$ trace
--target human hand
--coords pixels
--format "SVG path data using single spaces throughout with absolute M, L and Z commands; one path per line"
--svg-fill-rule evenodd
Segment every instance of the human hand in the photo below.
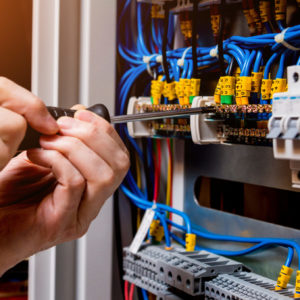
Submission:
M 43 134 L 50 135 L 54 134 L 58 131 L 58 127 L 55 121 L 48 112 L 45 106 L 41 100 L 28 91 L 9 80 L 3 77 L 0 77 L 0 172 L 8 162 L 15 154 L 19 145 L 23 139 L 26 131 L 27 122 L 36 130 Z
M 60 135 L 48 137 L 42 136 L 40 142 L 42 149 L 35 149 L 21 154 L 10 162 L 0 174 L 0 247 L 1 251 L 0 262 L 0 274 L 23 259 L 41 250 L 46 249 L 54 245 L 80 237 L 85 234 L 91 222 L 98 214 L 105 200 L 111 195 L 121 182 L 127 171 L 129 166 L 128 152 L 115 130 L 103 119 L 88 111 L 77 111 L 74 119 L 66 117 L 59 119 Z

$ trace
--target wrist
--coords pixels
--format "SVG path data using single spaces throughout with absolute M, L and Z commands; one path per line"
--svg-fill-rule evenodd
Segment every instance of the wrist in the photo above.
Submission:
M 0 208 L 0 237 L 1 235 L 0 244 L 0 277 L 8 270 L 25 259 L 29 257 L 34 254 L 37 250 L 36 244 L 38 246 L 37 238 L 37 234 L 32 231 L 33 218 L 23 218 L 24 214 L 27 209 L 21 210 L 20 214 L 13 217 L 15 218 L 11 218 L 10 213 L 10 209 L 4 208 Z

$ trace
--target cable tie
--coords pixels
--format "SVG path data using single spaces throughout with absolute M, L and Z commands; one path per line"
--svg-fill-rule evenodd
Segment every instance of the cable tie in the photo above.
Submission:
M 152 78 L 154 78 L 154 75 L 151 68 L 150 63 L 152 58 L 158 55 L 154 54 L 150 56 L 145 56 L 143 57 L 143 61 L 146 65 L 147 63 L 147 71 Z
M 161 63 L 162 65 L 163 59 L 162 55 L 157 55 L 156 60 L 157 63 Z
M 165 73 L 165 70 L 163 62 L 163 56 L 161 55 L 157 55 L 156 58 L 156 62 L 161 64 L 163 72 Z
M 287 48 L 294 51 L 299 51 L 300 49 L 300 48 L 297 48 L 293 46 L 285 41 L 285 34 L 289 28 L 289 27 L 285 29 L 280 33 L 274 36 L 276 37 L 274 38 L 276 43 L 281 44 Z
M 192 47 L 188 47 L 183 53 L 183 54 L 181 58 L 182 59 L 178 59 L 177 64 L 179 67 L 183 67 L 185 62 L 186 54 L 187 56 L 188 51 L 192 49 Z
M 211 49 L 209 54 L 210 54 L 211 57 L 218 57 L 218 46 L 216 46 L 216 47 Z

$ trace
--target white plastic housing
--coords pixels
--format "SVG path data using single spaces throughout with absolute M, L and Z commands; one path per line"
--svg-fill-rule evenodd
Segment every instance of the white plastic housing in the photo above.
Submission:
M 130 136 L 134 138 L 145 137 L 149 137 L 153 135 L 153 133 L 152 126 L 148 126 L 152 123 L 148 121 L 143 121 L 145 122 L 131 122 L 127 123 L 127 125 L 128 131 Z M 151 106 L 151 99 L 148 97 L 141 97 L 139 98 L 133 97 L 131 98 L 130 98 L 127 110 L 127 114 L 135 114 L 137 113 L 136 108 L 137 103 L 141 105 L 146 104 L 150 104 Z
M 207 118 L 207 114 L 199 114 L 190 116 L 190 122 L 192 139 L 195 144 L 217 144 L 221 142 L 218 136 L 217 132 L 221 121 L 214 121 Z M 193 108 L 197 107 L 201 107 L 214 106 L 215 105 L 213 97 L 195 97 L 192 104 Z
M 270 135 L 279 135 L 273 138 L 273 150 L 275 158 L 280 159 L 290 160 L 290 165 L 292 176 L 292 184 L 293 188 L 300 188 L 300 137 L 299 139 L 300 131 L 300 66 L 292 66 L 288 68 L 288 92 L 274 94 L 273 105 L 273 115 L 269 122 Z
M 300 66 L 292 66 L 288 68 L 288 92 L 274 94 L 273 109 L 273 115 L 269 122 L 269 126 L 270 134 L 276 126 L 280 132 L 281 136 L 273 139 L 274 157 L 278 159 L 295 160 L 300 160 L 300 141 L 297 136 L 300 132 Z

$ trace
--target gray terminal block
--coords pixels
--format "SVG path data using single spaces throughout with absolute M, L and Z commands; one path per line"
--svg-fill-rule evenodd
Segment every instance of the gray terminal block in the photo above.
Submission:
M 149 251 L 147 248 L 143 249 L 136 254 L 132 254 L 126 247 L 124 250 L 124 255 L 123 264 L 124 274 L 123 279 L 131 283 L 140 288 L 144 289 L 153 294 L 157 296 L 157 300 L 177 300 L 186 299 L 183 297 L 178 296 L 173 292 L 171 291 L 169 286 L 159 279 L 156 270 L 156 266 L 155 257 L 159 257 L 163 258 L 164 256 L 158 248 L 157 251 Z
M 138 278 L 144 281 L 155 282 L 172 288 L 176 291 L 184 292 L 186 295 L 184 299 L 196 299 L 191 296 L 196 296 L 203 295 L 205 291 L 204 286 L 205 281 L 210 280 L 220 274 L 231 274 L 241 272 L 244 266 L 240 263 L 205 251 L 186 252 L 180 248 L 175 248 L 170 251 L 165 250 L 162 246 L 145 245 L 137 254 L 132 254 L 127 247 L 124 250 L 124 257 L 123 262 L 125 275 L 129 275 L 133 278 Z M 160 290 L 159 287 L 154 294 L 157 295 Z
M 241 272 L 243 268 L 243 264 L 205 251 L 185 252 L 175 249 L 170 257 L 165 260 L 158 260 L 156 264 L 157 266 L 157 273 L 159 274 L 159 278 L 167 284 L 193 296 L 204 294 L 204 285 L 205 281 L 210 280 L 220 274 L 231 274 Z
M 232 275 L 228 275 L 226 274 L 220 275 L 210 281 L 205 282 L 205 300 L 210 300 L 279 300 L 289 299 L 293 298 L 293 288 L 290 284 L 287 289 L 279 291 L 274 290 L 276 283 L 275 281 L 269 279 L 253 273 L 241 272 L 243 273 Z

